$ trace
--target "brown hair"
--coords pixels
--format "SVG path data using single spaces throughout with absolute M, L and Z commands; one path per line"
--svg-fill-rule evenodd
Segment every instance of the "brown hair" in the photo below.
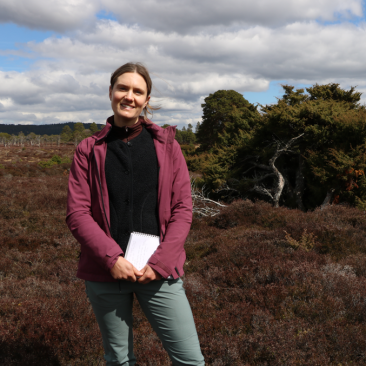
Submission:
M 149 73 L 146 67 L 142 63 L 138 62 L 134 63 L 130 62 L 121 66 L 117 69 L 111 74 L 110 85 L 112 89 L 118 78 L 120 76 L 125 73 L 137 73 L 144 78 L 147 86 L 147 97 L 150 96 L 152 88 L 152 81 L 150 77 Z M 152 115 L 154 110 L 158 110 L 161 107 L 153 107 L 148 103 L 143 110 L 144 114 L 144 119 L 147 120 L 147 113 Z

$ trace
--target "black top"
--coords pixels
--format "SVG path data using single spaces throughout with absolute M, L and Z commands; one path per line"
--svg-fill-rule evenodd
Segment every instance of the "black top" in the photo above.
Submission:
M 143 127 L 140 134 L 126 143 L 121 140 L 120 128 L 113 126 L 111 131 L 106 139 L 107 147 L 107 152 L 105 166 L 105 171 L 109 197 L 111 234 L 114 239 L 125 253 L 131 231 L 136 231 L 149 234 L 159 235 L 159 224 L 157 199 L 158 193 L 158 173 L 159 169 L 153 139 L 149 132 Z

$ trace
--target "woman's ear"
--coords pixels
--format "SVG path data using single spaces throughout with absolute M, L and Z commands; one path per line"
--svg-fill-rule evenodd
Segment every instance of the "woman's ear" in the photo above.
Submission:
M 112 97 L 112 88 L 113 87 L 109 86 L 109 98 L 111 101 Z
M 150 95 L 149 95 L 146 100 L 144 106 L 144 108 L 147 106 L 150 99 Z

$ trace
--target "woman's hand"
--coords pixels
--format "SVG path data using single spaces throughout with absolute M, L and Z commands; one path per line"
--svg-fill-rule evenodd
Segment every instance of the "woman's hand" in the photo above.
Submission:
M 121 256 L 119 256 L 115 264 L 110 271 L 111 274 L 114 279 L 121 280 L 126 280 L 132 282 L 136 282 L 137 278 L 143 276 L 143 272 L 142 271 L 138 271 L 131 263 Z
M 145 266 L 141 271 L 143 274 L 137 281 L 142 284 L 146 284 L 154 280 L 161 280 L 162 278 L 162 277 L 158 272 L 153 269 L 148 265 L 145 265 Z

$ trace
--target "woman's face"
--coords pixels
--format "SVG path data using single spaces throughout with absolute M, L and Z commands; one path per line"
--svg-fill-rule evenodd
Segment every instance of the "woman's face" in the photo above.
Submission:
M 114 113 L 114 121 L 116 125 L 120 127 L 125 126 L 130 126 L 136 123 L 143 109 L 147 104 L 151 96 L 147 96 L 147 86 L 143 77 L 137 73 L 124 73 L 118 77 L 116 82 L 113 87 L 109 89 L 109 95 L 111 102 L 111 106 Z

